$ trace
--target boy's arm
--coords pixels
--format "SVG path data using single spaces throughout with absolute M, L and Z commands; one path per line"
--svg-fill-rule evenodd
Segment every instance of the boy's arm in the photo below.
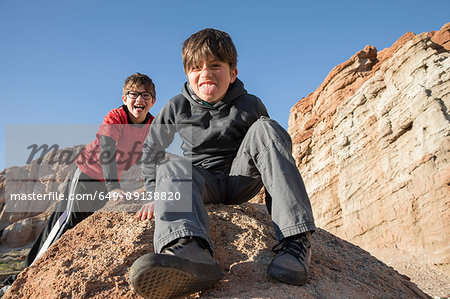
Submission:
M 172 107 L 169 102 L 160 112 L 153 121 L 148 135 L 144 143 L 142 151 L 142 171 L 147 192 L 155 192 L 156 170 L 156 165 L 166 157 L 166 153 L 165 149 L 172 143 L 175 133 L 175 118 Z
M 123 196 L 124 191 L 122 190 L 119 182 L 116 161 L 116 142 L 113 138 L 103 135 L 99 135 L 100 143 L 100 153 L 103 176 L 105 183 L 107 189 L 110 193 L 114 191 L 117 197 Z
M 165 158 L 166 154 L 165 150 L 172 142 L 175 134 L 174 119 L 173 114 L 170 113 L 171 109 L 167 109 L 167 104 L 154 120 L 151 125 L 149 133 L 144 143 L 142 153 L 142 171 L 144 178 L 144 185 L 148 193 L 155 191 L 156 179 L 156 170 L 157 164 Z M 152 219 L 154 216 L 154 202 L 152 201 L 143 205 L 136 215 L 140 220 Z
M 116 143 L 114 139 L 110 137 L 104 135 L 100 135 L 100 157 L 103 157 L 102 161 L 100 161 L 102 166 L 103 176 L 105 180 L 105 184 L 108 191 L 111 191 L 115 189 L 121 189 L 118 177 L 116 161 Z

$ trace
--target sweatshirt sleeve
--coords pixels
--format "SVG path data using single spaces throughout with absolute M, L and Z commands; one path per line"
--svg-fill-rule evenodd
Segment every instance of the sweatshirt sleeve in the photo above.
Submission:
M 114 139 L 110 137 L 104 135 L 100 135 L 99 140 L 100 138 L 100 160 L 102 167 L 103 175 L 105 182 L 106 187 L 109 192 L 115 189 L 120 189 L 121 187 L 119 182 L 116 161 L 116 143 Z
M 144 178 L 144 182 L 147 192 L 155 192 L 156 170 L 157 164 L 161 162 L 166 156 L 166 149 L 173 141 L 176 129 L 175 126 L 175 116 L 173 107 L 170 100 L 163 108 L 153 121 L 148 135 L 144 143 L 142 153 L 142 171 Z
M 261 100 L 258 97 L 258 109 L 260 118 L 262 116 L 270 117 L 269 116 L 269 115 L 267 111 L 267 109 Z
M 105 117 L 103 121 L 99 128 L 97 133 L 97 137 L 100 137 L 102 135 L 107 136 L 118 142 L 120 137 L 123 133 L 124 124 L 128 124 L 127 123 L 126 113 L 120 108 L 111 110 Z

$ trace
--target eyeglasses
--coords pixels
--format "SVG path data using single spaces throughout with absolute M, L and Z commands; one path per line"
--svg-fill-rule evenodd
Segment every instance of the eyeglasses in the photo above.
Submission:
M 140 95 L 144 100 L 148 100 L 152 99 L 152 94 L 148 92 L 142 92 L 128 91 L 127 90 L 126 95 L 132 99 L 137 99 Z

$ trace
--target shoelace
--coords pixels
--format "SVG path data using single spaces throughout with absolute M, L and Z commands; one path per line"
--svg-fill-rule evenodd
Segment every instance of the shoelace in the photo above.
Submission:
M 311 245 L 309 241 L 305 235 L 301 235 L 301 236 L 296 238 L 294 237 L 289 237 L 284 239 L 280 242 L 274 246 L 273 245 L 272 251 L 276 253 L 283 252 L 288 253 L 298 258 L 303 257 L 305 257 L 307 253 L 307 247 L 308 249 Z

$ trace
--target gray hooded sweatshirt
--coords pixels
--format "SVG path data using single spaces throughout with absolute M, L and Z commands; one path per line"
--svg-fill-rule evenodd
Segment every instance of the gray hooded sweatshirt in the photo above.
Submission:
M 187 81 L 184 85 L 181 93 L 168 101 L 153 121 L 148 135 L 143 146 L 142 167 L 147 191 L 151 192 L 155 191 L 156 169 L 157 164 L 165 158 L 165 149 L 172 143 L 175 133 L 178 133 L 182 141 L 181 147 L 185 158 L 189 160 L 193 165 L 203 168 L 211 172 L 229 174 L 232 162 L 236 155 L 243 139 L 251 125 L 262 116 L 268 116 L 267 110 L 261 100 L 257 97 L 246 92 L 243 82 L 238 79 L 230 85 L 225 98 L 214 104 L 205 103 L 194 94 Z

